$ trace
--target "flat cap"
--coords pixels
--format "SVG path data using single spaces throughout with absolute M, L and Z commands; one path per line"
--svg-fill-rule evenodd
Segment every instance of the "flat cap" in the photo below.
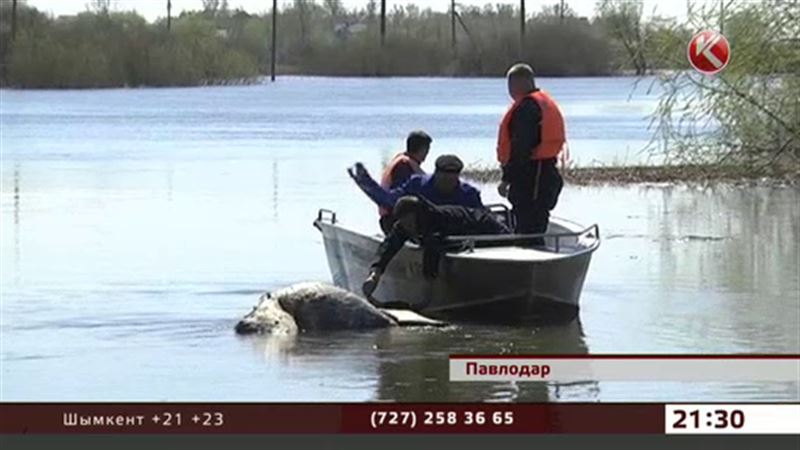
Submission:
M 463 162 L 455 155 L 449 154 L 438 156 L 435 162 L 435 170 L 438 171 L 445 172 L 460 173 L 463 168 Z

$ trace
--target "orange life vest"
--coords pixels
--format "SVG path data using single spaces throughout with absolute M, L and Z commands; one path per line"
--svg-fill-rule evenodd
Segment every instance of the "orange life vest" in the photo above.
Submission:
M 380 185 L 385 189 L 391 189 L 394 180 L 393 175 L 395 168 L 400 164 L 407 164 L 411 167 L 414 174 L 422 174 L 424 172 L 417 161 L 405 153 L 397 153 L 390 161 L 385 168 L 382 175 Z M 388 215 L 391 211 L 386 208 L 379 207 L 379 210 L 381 217 Z
M 511 155 L 511 138 L 509 128 L 511 119 L 514 112 L 525 98 L 530 98 L 537 102 L 541 110 L 542 115 L 541 124 L 541 140 L 539 145 L 531 150 L 531 159 L 537 160 L 554 158 L 558 156 L 565 144 L 565 126 L 563 117 L 557 104 L 551 96 L 542 90 L 537 90 L 514 102 L 505 114 L 499 126 L 497 150 L 497 158 L 501 165 L 507 164 Z M 530 124 L 535 127 L 538 124 Z

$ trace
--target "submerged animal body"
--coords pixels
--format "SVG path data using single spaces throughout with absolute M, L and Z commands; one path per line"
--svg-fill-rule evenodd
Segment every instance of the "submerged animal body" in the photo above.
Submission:
M 390 327 L 398 324 L 396 320 L 371 304 L 363 298 L 343 289 L 322 283 L 299 283 L 262 296 L 255 308 L 236 324 L 235 331 L 240 334 L 264 333 L 277 334 L 293 334 L 298 332 L 315 331 L 358 330 Z

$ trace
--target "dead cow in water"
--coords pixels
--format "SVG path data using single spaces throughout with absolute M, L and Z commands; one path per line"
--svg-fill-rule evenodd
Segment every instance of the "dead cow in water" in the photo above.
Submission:
M 359 330 L 390 327 L 400 324 L 393 316 L 375 307 L 363 298 L 343 289 L 322 283 L 311 282 L 296 284 L 262 296 L 254 309 L 236 324 L 235 331 L 240 334 L 262 333 L 287 334 L 309 331 Z

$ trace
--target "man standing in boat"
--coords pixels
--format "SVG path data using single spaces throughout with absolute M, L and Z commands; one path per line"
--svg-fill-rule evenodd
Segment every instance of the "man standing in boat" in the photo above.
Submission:
M 435 172 L 431 175 L 413 175 L 402 185 L 393 189 L 386 189 L 375 182 L 361 163 L 357 163 L 347 171 L 362 191 L 379 206 L 391 210 L 400 197 L 411 195 L 423 197 L 432 203 L 438 205 L 456 205 L 471 208 L 484 208 L 478 189 L 470 184 L 460 179 L 460 173 L 463 168 L 463 163 L 456 155 L 442 155 L 435 161 Z
M 432 278 L 437 276 L 440 257 L 445 248 L 445 237 L 452 236 L 498 234 L 506 234 L 511 231 L 495 218 L 487 208 L 471 208 L 453 205 L 436 205 L 423 197 L 411 196 L 404 196 L 397 201 L 393 209 L 393 216 L 397 219 L 379 247 L 377 258 L 371 267 L 370 272 L 362 287 L 365 296 L 372 301 L 371 297 L 389 263 L 402 248 L 407 240 L 412 239 L 419 243 L 423 250 L 423 273 L 425 277 Z
M 557 159 L 566 141 L 564 120 L 558 105 L 548 93 L 536 87 L 533 69 L 527 64 L 519 63 L 512 66 L 507 73 L 508 93 L 514 101 L 500 123 L 498 135 L 497 158 L 502 167 L 502 180 L 498 187 L 499 194 L 510 201 L 516 221 L 516 234 L 531 234 L 546 233 L 550 212 L 555 206 L 563 184 L 563 180 L 556 166 Z M 536 239 L 534 245 L 543 245 L 543 239 Z
M 384 169 L 381 179 L 380 186 L 387 190 L 394 189 L 402 185 L 413 175 L 424 175 L 425 173 L 421 167 L 427 156 L 433 139 L 426 132 L 419 130 L 411 131 L 406 140 L 406 151 L 398 154 L 393 157 Z M 380 222 L 381 229 L 386 233 L 390 232 L 393 221 L 390 208 L 379 206 Z

